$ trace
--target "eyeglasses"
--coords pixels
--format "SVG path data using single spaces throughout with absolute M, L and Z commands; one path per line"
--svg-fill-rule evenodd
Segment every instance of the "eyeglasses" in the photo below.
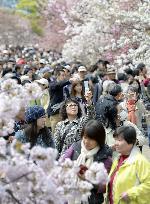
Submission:
M 42 115 L 44 116 L 41 116 L 41 118 L 46 118 L 46 115 Z
M 77 107 L 77 104 L 69 104 L 65 106 L 69 108 L 76 107 Z

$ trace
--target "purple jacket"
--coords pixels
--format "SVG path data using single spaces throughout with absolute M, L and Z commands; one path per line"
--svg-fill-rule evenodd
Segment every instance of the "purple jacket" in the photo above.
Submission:
M 107 145 L 103 145 L 105 146 L 101 148 L 100 149 L 94 157 L 94 161 L 99 163 L 100 162 L 104 163 L 104 165 L 108 173 L 109 173 L 112 165 L 112 151 Z M 64 160 L 67 158 L 70 158 L 72 160 L 77 160 L 77 159 L 81 152 L 81 141 L 80 141 L 73 143 L 70 147 L 70 148 L 66 150 L 65 154 L 63 155 L 61 159 Z M 105 191 L 105 187 L 100 185 L 99 185 L 97 189 L 98 193 L 103 193 Z

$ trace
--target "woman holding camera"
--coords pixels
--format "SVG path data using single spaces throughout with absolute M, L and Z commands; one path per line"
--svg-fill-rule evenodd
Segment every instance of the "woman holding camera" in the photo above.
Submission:
M 80 138 L 81 130 L 84 124 L 90 119 L 95 117 L 95 111 L 94 107 L 91 102 L 92 94 L 90 90 L 89 92 L 87 92 L 85 96 L 86 100 L 87 114 L 86 116 L 82 116 L 82 112 L 79 104 L 78 101 L 73 98 L 72 98 L 65 100 L 65 101 L 60 110 L 60 114 L 62 118 L 62 122 L 61 120 L 56 126 L 56 127 L 54 134 L 54 138 L 57 151 L 58 149 L 59 155 L 59 156 L 63 154 L 73 143 L 80 140 Z

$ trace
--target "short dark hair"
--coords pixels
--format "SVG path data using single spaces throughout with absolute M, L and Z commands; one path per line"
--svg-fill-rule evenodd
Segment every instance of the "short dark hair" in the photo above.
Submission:
M 63 121 L 64 120 L 68 118 L 66 110 L 66 105 L 71 102 L 75 103 L 76 105 L 77 103 L 78 109 L 77 117 L 80 118 L 82 115 L 82 111 L 78 102 L 75 98 L 70 98 L 66 99 L 64 103 L 62 105 L 60 109 L 59 113 Z
M 16 76 L 13 76 L 10 78 L 16 80 L 18 84 L 21 84 L 21 79 L 20 78 Z
M 138 63 L 137 69 L 141 71 L 145 68 L 145 64 L 144 63 L 140 63 L 139 65 Z
M 55 70 L 55 74 L 56 76 L 60 76 L 61 72 L 64 72 L 63 68 L 59 68 Z
M 84 125 L 81 133 L 81 137 L 83 138 L 84 134 L 91 139 L 95 140 L 101 148 L 102 147 L 103 147 L 105 143 L 106 136 L 105 129 L 103 125 L 100 121 L 92 119 L 93 120 L 90 120 Z
M 3 78 L 6 74 L 11 73 L 12 73 L 12 69 L 11 68 L 7 68 L 3 70 L 2 72 L 2 76 Z
M 21 66 L 17 64 L 15 67 L 15 70 L 16 72 L 21 69 Z
M 137 68 L 133 70 L 134 77 L 135 76 L 139 76 L 139 68 L 138 70 Z
M 120 93 L 122 92 L 122 89 L 120 85 L 118 84 L 113 84 L 111 89 L 109 90 L 109 94 L 115 97 Z
M 134 76 L 133 71 L 131 68 L 127 68 L 123 71 L 128 75 L 130 75 Z
M 119 136 L 123 138 L 128 144 L 135 144 L 136 142 L 136 131 L 134 127 L 130 126 L 122 126 L 118 128 L 117 129 L 114 133 L 113 136 L 114 138 L 118 138 Z
M 125 73 L 118 73 L 117 76 L 118 80 L 121 81 L 119 80 L 127 81 L 127 77 Z
M 22 87 L 23 86 L 28 83 L 32 83 L 31 82 L 30 80 L 23 80 L 21 83 Z
M 129 91 L 134 92 L 137 94 L 138 94 L 138 89 L 132 85 L 129 85 L 127 90 L 127 94 Z

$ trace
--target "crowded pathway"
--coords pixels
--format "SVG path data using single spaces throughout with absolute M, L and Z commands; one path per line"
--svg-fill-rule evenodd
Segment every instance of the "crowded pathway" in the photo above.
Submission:
M 132 64 L 133 70 L 126 63 L 126 69 L 116 72 L 116 70 L 111 68 L 111 64 L 107 61 L 99 59 L 93 66 L 89 67 L 81 62 L 76 62 L 68 63 L 63 61 L 61 54 L 50 50 L 45 50 L 36 46 L 20 46 L 14 47 L 10 45 L 0 49 L 0 92 L 2 95 L 6 91 L 9 96 L 15 87 L 22 87 L 26 88 L 33 83 L 37 92 L 39 86 L 39 92 L 35 98 L 26 98 L 20 107 L 16 106 L 18 109 L 12 119 L 14 120 L 13 128 L 10 128 L 10 123 L 3 125 L 6 121 L 2 119 L 0 136 L 4 138 L 8 146 L 15 141 L 19 141 L 22 144 L 29 144 L 31 151 L 35 147 L 39 146 L 46 149 L 50 147 L 57 150 L 57 161 L 62 162 L 68 158 L 76 162 L 81 169 L 78 173 L 78 179 L 82 180 L 86 180 L 85 173 L 94 162 L 103 163 L 109 176 L 109 182 L 105 180 L 105 185 L 98 184 L 94 186 L 88 199 L 88 204 L 99 204 L 104 202 L 104 197 L 111 204 L 116 204 L 130 201 L 134 204 L 148 204 L 148 194 L 150 191 L 150 169 L 149 163 L 145 158 L 150 159 L 150 77 L 148 74 L 148 67 L 142 62 L 137 65 Z M 67 202 L 77 204 L 81 203 L 80 199 L 76 198 Z M 140 182 L 137 186 L 134 186 L 136 173 Z M 9 90 L 9 85 L 14 83 L 14 85 Z M 131 172 L 131 180 L 129 181 L 128 177 Z M 127 165 L 126 169 L 121 168 Z M 121 178 L 125 178 L 121 182 Z M 22 92 L 23 95 L 27 94 Z M 118 188 L 124 185 L 124 187 Z

